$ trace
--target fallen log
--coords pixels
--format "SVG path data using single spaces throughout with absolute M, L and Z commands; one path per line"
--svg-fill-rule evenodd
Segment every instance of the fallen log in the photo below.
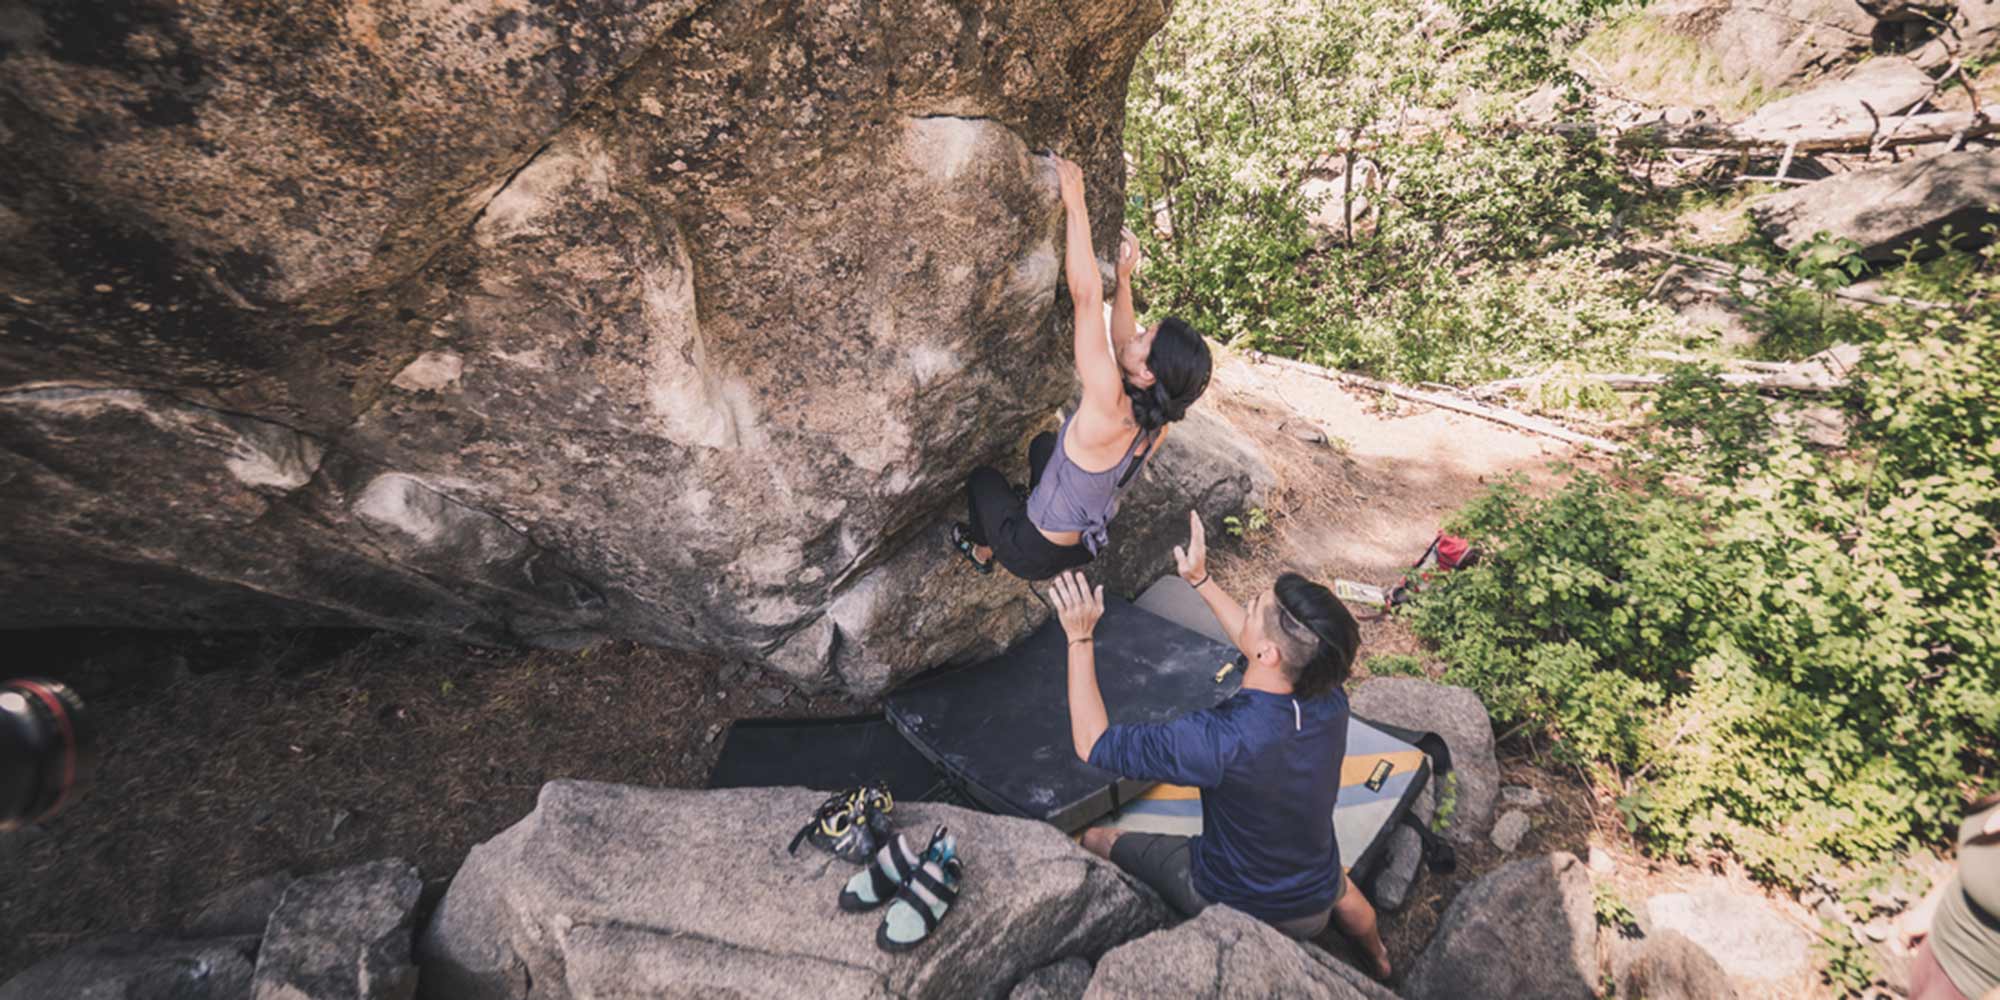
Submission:
M 1371 391 L 1389 394 L 1396 397 L 1478 417 L 1518 429 L 1613 454 L 1625 451 L 1625 446 L 1617 442 L 1572 430 L 1555 422 L 1499 407 L 1434 392 L 1423 391 L 1290 359 L 1276 357 L 1251 350 L 1246 354 L 1253 363 L 1266 364 Z
M 1684 364 L 1712 364 L 1718 362 L 1715 358 L 1683 352 L 1663 350 L 1649 350 L 1642 352 L 1646 357 Z M 1793 370 L 1799 362 L 1772 362 L 1749 359 L 1728 359 L 1727 364 L 1749 371 L 1762 372 L 1783 372 Z
M 1665 384 L 1670 376 L 1657 373 L 1567 373 L 1562 375 L 1527 376 L 1500 380 L 1471 387 L 1467 392 L 1482 399 L 1497 398 L 1511 391 L 1529 388 L 1559 379 L 1596 382 L 1618 391 L 1647 391 L 1656 389 Z M 1765 393 L 1786 393 L 1800 395 L 1829 395 L 1839 387 L 1838 381 L 1799 373 L 1771 374 L 1724 372 L 1716 375 L 1721 385 Z
M 1669 260 L 1710 272 L 1760 284 L 1777 285 L 1811 289 L 1811 284 L 1790 275 L 1770 274 L 1753 267 L 1676 251 L 1628 244 L 1626 248 L 1634 252 Z M 1829 293 L 1834 297 L 1877 306 L 1900 306 L 1928 310 L 1944 310 L 1952 308 L 1944 304 L 1852 288 L 1834 288 Z
M 1590 122 L 1558 122 L 1541 128 L 1560 134 L 1594 138 L 1607 135 L 1617 148 L 1707 152 L 1724 151 L 1781 153 L 1871 152 L 1889 148 L 1977 138 L 2000 132 L 2000 123 L 1983 112 L 1933 112 L 1907 116 L 1886 136 L 1877 124 L 1764 132 L 1745 131 L 1738 126 L 1715 123 L 1677 125 L 1655 122 L 1623 128 Z

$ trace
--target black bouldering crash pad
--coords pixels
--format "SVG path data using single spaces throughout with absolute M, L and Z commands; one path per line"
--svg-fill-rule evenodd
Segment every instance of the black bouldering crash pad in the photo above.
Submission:
M 1074 754 L 1067 697 L 1068 642 L 1058 621 L 1051 619 L 1029 636 L 993 659 L 923 675 L 886 698 L 887 718 L 967 796 L 990 811 L 1044 820 L 1073 833 L 1139 795 L 1151 783 L 1128 781 L 1084 763 Z M 1242 663 L 1236 649 L 1116 598 L 1107 598 L 1106 613 L 1095 628 L 1095 670 L 1112 723 L 1161 722 L 1220 703 L 1239 689 Z
M 709 788 L 797 786 L 832 792 L 869 784 L 885 784 L 896 800 L 958 802 L 943 774 L 879 713 L 826 719 L 754 719 L 734 721 L 723 736 L 723 747 L 708 780 Z

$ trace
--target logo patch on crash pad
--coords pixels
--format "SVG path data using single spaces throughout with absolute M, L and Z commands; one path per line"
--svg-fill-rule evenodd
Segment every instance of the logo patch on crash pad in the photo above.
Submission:
M 1377 762 L 1365 783 L 1366 787 L 1371 791 L 1380 791 L 1383 785 L 1393 772 L 1393 767 L 1390 761 L 1384 759 Z

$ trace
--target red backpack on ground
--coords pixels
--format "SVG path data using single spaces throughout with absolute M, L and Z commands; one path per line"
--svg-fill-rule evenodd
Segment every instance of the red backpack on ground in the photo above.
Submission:
M 1394 607 L 1409 603 L 1436 575 L 1474 565 L 1480 557 L 1480 550 L 1464 538 L 1439 532 L 1423 555 L 1413 566 L 1411 572 L 1389 593 L 1389 606 Z

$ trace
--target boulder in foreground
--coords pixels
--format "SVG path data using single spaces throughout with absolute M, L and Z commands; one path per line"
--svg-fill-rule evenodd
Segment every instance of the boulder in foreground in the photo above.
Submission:
M 118 935 L 83 944 L 34 965 L 0 987 L 0 1000 L 54 1000 L 58 998 L 103 998 L 107 1000 L 241 1000 L 249 996 L 258 941 L 255 936 L 190 941 L 137 935 Z
M 532 996 L 633 996 L 1001 997 L 1025 974 L 1066 957 L 1091 957 L 1160 925 L 1168 918 L 1164 905 L 1048 825 L 923 803 L 898 803 L 893 818 L 913 841 L 926 839 L 936 823 L 951 827 L 967 871 L 961 895 L 929 942 L 906 954 L 889 956 L 874 940 L 881 913 L 845 914 L 836 905 L 841 886 L 859 869 L 808 846 L 788 855 L 785 845 L 825 796 L 805 789 L 660 790 L 561 780 L 543 786 L 535 812 L 471 852 L 419 944 L 424 996 L 438 1000 L 520 1000 Z
M 416 969 L 412 961 L 413 919 L 423 883 L 416 869 L 401 860 L 381 860 L 298 879 L 289 884 L 266 926 L 255 969 L 254 1000 L 409 1000 L 416 992 Z
M 1452 900 L 1432 940 L 1403 983 L 1403 995 L 1413 1000 L 1455 1000 L 1466 997 L 1535 997 L 1544 1000 L 1591 1000 L 1598 984 L 1597 933 L 1591 886 L 1582 861 L 1567 853 L 1558 853 L 1512 862 L 1482 877 Z
M 1172 929 L 1156 932 L 1113 950 L 1099 962 L 1085 1000 L 1150 1000 L 1168 997 L 1197 1000 L 1252 996 L 1341 1000 L 1395 1000 L 1393 993 L 1314 946 L 1299 944 L 1261 921 L 1226 906 L 1215 905 Z
M 1681 934 L 1670 929 L 1650 934 L 1620 981 L 1621 995 L 1659 1000 L 1735 1000 L 1737 993 L 1729 978 L 1713 956 Z
M 1451 780 L 1455 786 L 1455 804 L 1444 834 L 1461 845 L 1478 843 L 1492 825 L 1501 781 L 1490 717 L 1481 699 L 1469 689 L 1435 683 L 1421 678 L 1383 677 L 1367 679 L 1355 688 L 1351 697 L 1352 712 L 1361 717 L 1423 732 L 1434 732 L 1444 739 L 1452 758 Z
M 1646 910 L 1655 934 L 1665 931 L 1677 932 L 1712 957 L 1728 974 L 1747 980 L 1782 981 L 1802 970 L 1810 958 L 1811 936 L 1772 907 L 1761 895 L 1714 878 L 1691 891 L 1656 895 L 1646 901 Z

